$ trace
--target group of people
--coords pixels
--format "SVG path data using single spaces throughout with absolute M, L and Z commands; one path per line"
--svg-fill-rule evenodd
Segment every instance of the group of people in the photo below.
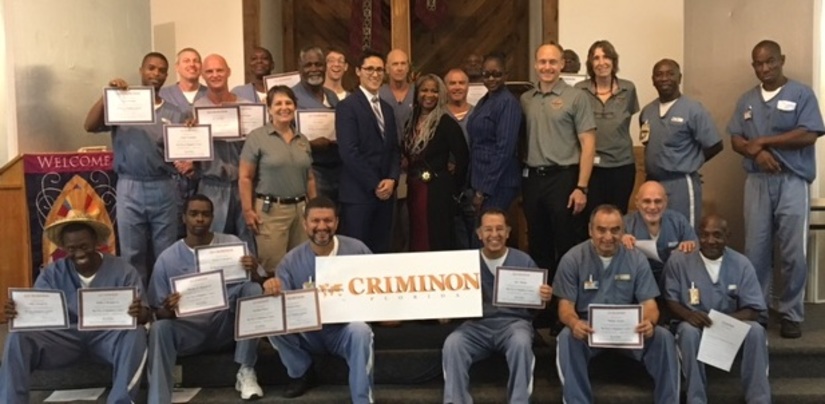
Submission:
M 634 197 L 636 212 L 627 213 L 636 174 L 630 130 L 633 115 L 640 110 L 634 83 L 618 78 L 619 54 L 608 41 L 596 41 L 590 48 L 585 62 L 589 78 L 570 87 L 560 76 L 569 57 L 558 43 L 543 44 L 535 52 L 536 87 L 517 97 L 507 89 L 507 64 L 503 55 L 471 56 L 464 67 L 449 70 L 444 78 L 426 73 L 411 83 L 409 56 L 397 49 L 385 56 L 368 50 L 355 61 L 358 86 L 347 93 L 340 83 L 349 66 L 343 52 L 310 47 L 299 52 L 300 84 L 266 88 L 264 77 L 272 72 L 273 56 L 262 47 L 254 50 L 249 61 L 252 82 L 229 91 L 230 68 L 219 54 L 202 58 L 193 48 L 180 50 L 175 65 L 180 82 L 164 88 L 169 63 L 161 53 L 147 53 L 140 67 L 141 85 L 155 87 L 157 124 L 104 127 L 102 99 L 91 108 L 84 125 L 88 131 L 112 131 L 118 185 L 117 218 L 122 260 L 92 253 L 104 230 L 87 218 L 46 233 L 69 255 L 43 271 L 35 286 L 75 293 L 79 287 L 128 286 L 144 290 L 129 311 L 142 324 L 150 322 L 148 342 L 98 357 L 116 367 L 110 402 L 129 402 L 136 389 L 135 378 L 148 357 L 150 402 L 169 402 L 175 357 L 231 345 L 235 301 L 242 297 L 302 288 L 314 278 L 315 256 L 392 252 L 393 228 L 403 228 L 406 208 L 410 252 L 479 248 L 484 316 L 463 322 L 443 343 L 444 402 L 470 402 L 468 368 L 491 351 L 504 352 L 509 365 L 508 396 L 511 402 L 528 402 L 533 387 L 532 312 L 492 306 L 495 268 L 504 265 L 545 268 L 552 283 L 541 287 L 541 300 L 549 302 L 563 329 L 558 336 L 558 369 L 566 402 L 592 402 L 587 372 L 588 359 L 602 351 L 588 346 L 587 306 L 594 303 L 642 305 L 645 317 L 636 330 L 645 336 L 644 349 L 626 351 L 644 363 L 654 380 L 656 402 L 678 402 L 680 380 L 677 341 L 664 326 L 674 323 L 690 402 L 704 402 L 705 370 L 695 357 L 702 328 L 712 325 L 707 314 L 712 308 L 750 322 L 743 378 L 748 402 L 770 402 L 765 334 L 770 296 L 779 296 L 780 334 L 787 338 L 800 338 L 807 264 L 805 258 L 809 186 L 815 175 L 814 142 L 825 130 L 812 89 L 783 76 L 784 56 L 775 41 L 762 41 L 752 49 L 752 66 L 760 83 L 742 97 L 728 126 L 733 149 L 741 155 L 748 175 L 745 187 L 746 255 L 727 249 L 728 225 L 721 216 L 702 216 L 700 167 L 724 147 L 708 111 L 680 92 L 681 71 L 678 62 L 666 58 L 653 65 L 652 82 L 660 96 L 642 109 L 638 120 L 648 179 Z M 348 323 L 305 334 L 270 338 L 292 379 L 283 395 L 298 397 L 315 383 L 310 352 L 331 352 L 348 360 L 352 402 L 372 402 L 372 331 L 366 323 Z M 208 162 L 163 162 L 163 124 L 193 123 L 193 107 L 264 102 L 270 121 L 240 140 L 215 140 L 215 159 Z M 124 338 L 147 340 L 144 328 L 135 331 L 77 332 L 14 333 L 7 342 L 0 378 L 0 395 L 10 403 L 25 399 L 29 370 L 72 362 L 83 350 L 66 346 L 95 346 Z M 238 241 L 246 242 L 250 254 L 242 259 L 251 280 L 227 286 L 229 310 L 179 319 L 174 313 L 180 296 L 170 289 L 170 277 L 195 272 L 194 247 Z M 244 340 L 236 345 L 237 389 L 245 400 L 264 395 L 255 377 L 256 344 Z M 303 109 L 334 109 L 335 138 L 309 138 L 295 126 L 295 111 Z M 528 226 L 529 252 L 508 248 L 507 211 L 520 193 Z M 780 245 L 784 290 L 771 290 L 774 236 Z M 467 102 L 468 83 L 480 80 L 488 91 L 474 106 Z M 45 355 L 41 337 L 62 351 L 53 357 Z M 652 240 L 656 254 L 642 254 L 638 241 Z M 126 275 L 98 277 L 94 274 L 113 266 Z M 396 202 L 397 188 L 406 186 L 406 203 Z M 113 79 L 108 85 L 127 89 L 125 80 Z M 5 314 L 15 317 L 14 302 L 8 303 Z M 76 308 L 69 302 L 70 315 L 76 321 Z

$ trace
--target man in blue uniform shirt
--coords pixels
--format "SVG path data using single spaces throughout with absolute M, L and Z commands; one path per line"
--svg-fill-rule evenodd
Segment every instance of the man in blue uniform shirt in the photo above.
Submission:
M 642 306 L 643 320 L 635 329 L 644 336 L 644 347 L 640 349 L 626 349 L 621 352 L 643 363 L 654 381 L 654 401 L 660 404 L 679 403 L 679 367 L 673 334 L 657 325 L 659 314 L 655 299 L 660 294 L 644 254 L 636 250 L 627 250 L 620 241 L 624 230 L 620 209 L 611 205 L 601 205 L 592 212 L 589 229 L 591 239 L 574 247 L 563 256 L 553 282 L 554 293 L 559 299 L 559 319 L 566 326 L 557 338 L 557 362 L 559 377 L 562 383 L 563 398 L 566 403 L 593 403 L 593 398 L 588 373 L 589 360 L 602 352 L 602 348 L 591 348 L 588 342 L 588 336 L 594 332 L 588 322 L 588 305 L 593 304 L 609 304 L 618 305 L 637 304 Z
M 675 252 L 666 265 L 664 295 L 671 313 L 680 321 L 676 334 L 686 382 L 687 403 L 707 403 L 705 366 L 697 360 L 703 329 L 713 325 L 708 313 L 715 310 L 748 323 L 750 328 L 742 346 L 741 376 L 745 392 L 745 401 L 751 404 L 772 402 L 768 375 L 768 349 L 765 329 L 755 321 L 759 313 L 766 310 L 765 302 L 752 265 L 746 257 L 726 247 L 729 232 L 726 220 L 714 215 L 703 218 L 698 229 L 700 248 L 698 252 L 687 253 Z
M 34 285 L 34 289 L 58 290 L 64 293 L 71 328 L 62 330 L 12 332 L 7 335 L 0 372 L 0 403 L 29 403 L 29 375 L 36 369 L 52 369 L 68 366 L 85 357 L 111 365 L 113 370 L 112 387 L 106 403 L 130 404 L 136 400 L 146 359 L 146 330 L 142 325 L 151 320 L 151 312 L 145 302 L 141 278 L 130 264 L 122 258 L 98 253 L 97 247 L 107 242 L 111 232 L 106 225 L 91 218 L 84 213 L 72 210 L 64 220 L 55 223 L 45 229 L 46 236 L 68 254 L 66 258 L 55 261 L 43 270 Z M 138 327 L 132 330 L 88 331 L 78 331 L 77 326 L 79 309 L 77 305 L 79 290 L 87 288 L 134 288 L 137 296 L 129 306 L 128 314 L 137 319 Z M 14 301 L 9 300 L 4 307 L 7 320 L 15 319 L 17 313 Z
M 373 334 L 369 325 L 361 321 L 345 324 L 327 324 L 319 331 L 270 337 L 269 340 L 278 351 L 282 362 L 292 379 L 282 395 L 287 398 L 299 397 L 312 387 L 315 381 L 311 355 L 328 352 L 345 359 L 349 368 L 349 384 L 352 402 L 358 404 L 373 403 Z M 266 293 L 276 295 L 284 291 L 301 289 L 316 280 L 315 267 L 316 257 L 324 256 L 372 254 L 366 245 L 357 239 L 334 234 L 339 222 L 335 203 L 328 198 L 321 196 L 307 202 L 304 214 L 304 225 L 309 240 L 291 250 L 280 263 L 276 272 L 277 276 L 266 281 L 264 285 Z
M 198 272 L 194 249 L 204 246 L 242 242 L 237 236 L 210 232 L 214 208 L 212 202 L 205 195 L 195 194 L 187 200 L 183 217 L 188 235 L 171 246 L 159 256 L 149 287 L 148 293 L 150 306 L 154 309 L 157 320 L 150 329 L 149 342 L 149 386 L 148 403 L 171 403 L 173 384 L 173 370 L 177 357 L 224 349 L 233 346 L 236 303 L 238 298 L 261 295 L 260 275 L 265 273 L 253 256 L 245 256 L 240 260 L 243 266 L 250 274 L 251 280 L 225 285 L 229 307 L 225 310 L 179 318 L 175 315 L 181 294 L 173 292 L 171 278 Z M 235 343 L 235 361 L 240 364 L 235 386 L 244 401 L 264 396 L 258 383 L 254 368 L 257 358 L 257 340 L 249 339 Z
M 254 47 L 250 56 L 249 65 L 249 69 L 252 74 L 252 81 L 246 84 L 234 87 L 231 92 L 241 98 L 260 104 L 266 104 L 266 95 L 268 90 L 264 78 L 271 73 L 274 67 L 274 63 L 272 55 L 270 51 L 262 47 Z
M 765 40 L 756 45 L 752 52 L 752 67 L 761 84 L 749 90 L 739 100 L 727 128 L 734 151 L 744 156 L 743 165 L 747 174 L 744 192 L 745 240 L 745 254 L 754 265 L 766 301 L 770 301 L 774 258 L 774 240 L 778 241 L 784 289 L 773 289 L 773 295 L 778 297 L 779 303 L 776 309 L 781 315 L 781 337 L 786 338 L 799 338 L 804 317 L 803 301 L 807 274 L 806 245 L 808 241 L 809 185 L 816 177 L 815 142 L 825 131 L 817 100 L 812 90 L 803 84 L 785 77 L 782 71 L 785 59 L 777 42 Z M 767 324 L 767 310 L 760 315 L 760 322 Z
M 109 127 L 104 125 L 104 104 L 102 96 L 91 108 L 83 125 L 88 132 L 98 132 L 111 131 L 114 156 L 114 171 L 119 175 L 116 187 L 117 197 L 116 215 L 118 226 L 118 240 L 120 248 L 120 255 L 136 268 L 145 283 L 149 278 L 151 269 L 157 255 L 173 243 L 177 237 L 177 224 L 179 219 L 178 192 L 174 177 L 177 172 L 176 167 L 165 161 L 164 154 L 163 125 L 182 123 L 191 115 L 161 98 L 158 93 L 167 78 L 168 62 L 162 54 L 153 52 L 145 55 L 139 71 L 142 85 L 155 87 L 155 123 L 148 125 L 120 125 Z M 129 86 L 124 80 L 117 78 L 109 81 L 109 86 L 126 90 Z
M 480 249 L 483 302 L 483 318 L 466 321 L 450 334 L 444 343 L 442 365 L 445 380 L 444 403 L 472 403 L 469 388 L 469 369 L 473 363 L 495 352 L 504 353 L 509 368 L 508 403 L 528 403 L 532 392 L 535 357 L 532 349 L 533 337 L 532 314 L 529 309 L 497 307 L 493 305 L 493 295 L 497 268 L 501 266 L 527 268 L 536 268 L 536 264 L 526 253 L 505 246 L 511 230 L 506 221 L 506 212 L 492 207 L 481 214 L 477 235 L 484 246 Z M 542 301 L 547 302 L 552 296 L 552 288 L 544 283 L 538 292 Z
M 681 74 L 679 64 L 672 59 L 662 59 L 654 65 L 652 80 L 659 97 L 643 108 L 639 117 L 641 126 L 640 139 L 645 146 L 645 167 L 648 180 L 658 180 L 665 188 L 671 203 L 671 208 L 683 214 L 695 228 L 701 216 L 702 192 L 698 169 L 723 149 L 721 139 L 709 113 L 700 103 L 680 93 Z

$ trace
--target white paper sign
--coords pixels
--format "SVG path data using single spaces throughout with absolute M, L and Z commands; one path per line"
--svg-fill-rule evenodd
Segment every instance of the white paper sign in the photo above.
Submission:
M 566 82 L 569 86 L 573 86 L 577 83 L 583 81 L 587 79 L 587 76 L 582 74 L 561 74 L 560 77 L 562 80 Z
M 277 85 L 283 85 L 291 88 L 296 85 L 300 82 L 300 73 L 296 71 L 294 72 L 289 72 L 270 75 L 264 77 L 264 80 L 267 91 L 273 87 Z
M 659 256 L 656 241 L 652 240 L 639 240 L 637 239 L 635 243 L 636 248 L 637 248 L 649 259 L 656 260 L 654 261 L 663 262 Z
M 467 102 L 472 105 L 477 105 L 479 100 L 489 91 L 482 83 L 470 83 L 468 88 L 467 95 Z
M 336 141 L 335 128 L 335 112 L 331 110 L 301 110 L 296 112 L 298 132 L 306 137 L 311 141 L 320 138 L 326 138 L 333 141 Z
M 319 295 L 322 320 L 324 324 L 358 321 L 380 321 L 478 317 L 482 316 L 482 300 L 479 251 L 475 250 L 460 251 L 361 255 L 326 257 L 316 257 L 316 286 Z
M 751 325 L 712 309 L 708 315 L 712 322 L 712 326 L 704 328 L 698 351 L 697 359 L 702 362 L 720 369 L 729 372 L 733 362 L 746 336 L 750 329 Z

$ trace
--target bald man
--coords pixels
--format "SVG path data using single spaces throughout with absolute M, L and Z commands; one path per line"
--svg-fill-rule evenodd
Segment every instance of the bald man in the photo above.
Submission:
M 693 228 L 684 215 L 668 208 L 668 198 L 664 187 L 656 181 L 647 181 L 641 185 L 634 199 L 637 211 L 625 215 L 624 220 L 626 232 L 622 239 L 623 244 L 629 249 L 633 249 L 641 241 L 653 241 L 656 252 L 655 256 L 646 252 L 655 279 L 661 288 L 662 272 L 665 264 L 673 251 L 677 250 L 688 253 L 695 249 L 697 239 Z
M 239 196 L 238 183 L 238 171 L 240 156 L 244 143 L 243 139 L 213 139 L 214 160 L 200 163 L 200 178 L 199 193 L 207 196 L 214 203 L 214 215 L 211 230 L 216 232 L 236 235 L 245 242 L 251 251 L 255 252 L 255 242 L 254 235 L 246 225 Z M 221 55 L 211 54 L 204 59 L 202 70 L 202 75 L 208 89 L 207 94 L 202 98 L 196 101 L 194 105 L 196 112 L 198 107 L 212 107 L 237 104 L 252 103 L 251 100 L 244 99 L 229 91 L 228 80 L 232 72 L 225 59 Z
M 652 79 L 659 97 L 644 107 L 640 115 L 640 140 L 645 146 L 645 167 L 648 180 L 655 180 L 662 183 L 671 201 L 671 208 L 685 215 L 693 226 L 697 225 L 701 214 L 702 194 L 699 170 L 703 164 L 722 151 L 723 145 L 719 134 L 709 113 L 699 102 L 685 96 L 680 91 L 681 74 L 679 64 L 672 59 L 662 59 L 654 65 Z

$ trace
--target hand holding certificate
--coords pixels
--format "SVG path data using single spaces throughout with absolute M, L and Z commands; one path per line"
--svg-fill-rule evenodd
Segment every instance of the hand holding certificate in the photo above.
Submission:
M 231 243 L 229 244 L 222 244 L 199 247 L 195 249 L 196 264 L 199 272 L 204 273 L 204 272 L 223 271 L 224 280 L 228 283 L 241 281 L 249 279 L 250 275 L 244 267 L 241 261 L 243 257 L 247 255 L 246 243 Z
M 165 161 L 170 162 L 181 160 L 192 161 L 211 161 L 213 158 L 213 148 L 212 141 L 211 126 L 207 125 L 197 125 L 193 126 L 181 125 L 164 125 L 164 141 Z
M 313 288 L 286 292 L 275 295 L 268 294 L 260 296 L 238 299 L 235 329 L 235 339 L 239 340 L 272 335 L 280 335 L 301 332 L 318 330 L 322 328 L 321 324 L 317 290 Z
M 602 305 L 592 304 L 588 307 L 589 313 L 589 323 L 593 331 L 589 336 L 588 344 L 592 347 L 605 348 L 642 349 L 644 344 L 643 335 L 637 329 L 643 318 L 642 305 Z
M 204 125 L 211 125 L 211 131 L 213 139 L 240 140 L 241 136 L 240 111 L 236 106 L 222 107 L 195 107 L 195 113 L 198 123 Z
M 291 333 L 318 330 L 322 328 L 321 323 L 317 289 L 314 288 L 283 292 L 285 311 L 285 321 L 287 332 Z
M 13 289 L 9 289 L 10 300 L 14 314 L 14 318 L 10 318 L 9 327 L 10 331 L 18 331 L 60 329 L 70 328 L 64 292 L 55 290 Z
M 108 88 L 104 89 L 104 123 L 108 126 L 113 126 L 123 124 L 152 124 L 156 121 L 154 105 L 155 97 L 154 88 L 150 87 L 130 87 L 125 89 L 117 88 Z
M 297 124 L 298 132 L 306 137 L 311 141 L 320 138 L 325 138 L 334 141 L 336 140 L 335 127 L 335 112 L 331 110 L 301 110 L 297 112 Z
M 495 283 L 493 295 L 493 305 L 501 307 L 527 308 L 540 309 L 545 307 L 545 302 L 542 298 L 540 292 L 542 285 L 546 284 L 547 272 L 539 268 L 526 268 L 498 267 L 496 270 Z
M 78 321 L 78 330 L 85 331 L 127 329 L 135 329 L 137 325 L 137 318 L 130 315 L 129 310 L 136 296 L 136 290 L 132 288 L 113 288 L 111 289 L 80 289 L 78 295 L 78 306 L 79 310 Z
M 178 317 L 183 317 L 219 311 L 228 308 L 228 304 L 224 279 L 222 270 L 202 273 L 185 275 L 171 278 L 173 292 L 179 293 L 180 298 L 176 307 L 176 313 Z

